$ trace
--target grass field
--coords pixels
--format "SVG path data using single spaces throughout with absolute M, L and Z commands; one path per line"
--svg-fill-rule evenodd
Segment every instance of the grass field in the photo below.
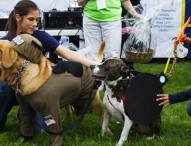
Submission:
M 134 132 L 130 132 L 127 142 L 124 143 L 125 146 L 191 146 L 191 140 L 190 138 L 191 134 L 191 120 L 189 116 L 187 116 L 186 109 L 187 102 L 177 104 L 171 105 L 163 109 L 161 113 L 162 119 L 162 125 L 160 135 L 151 140 L 147 140 L 145 137 Z M 101 129 L 98 123 L 98 119 L 96 115 L 92 113 L 87 113 L 84 120 L 80 125 L 69 131 L 65 133 L 63 137 L 65 146 L 111 146 L 115 145 L 119 138 L 123 125 L 116 124 L 116 122 L 113 118 L 109 125 L 112 132 L 113 132 L 113 136 L 101 137 Z M 32 141 L 28 142 L 24 142 L 19 136 L 19 124 L 16 118 L 16 114 L 18 107 L 14 107 L 11 111 L 8 116 L 8 120 L 4 131 L 0 133 L 0 146 L 48 146 L 48 137 L 45 132 L 39 136 L 35 137 Z M 165 93 L 173 93 L 191 88 L 191 60 L 184 61 L 179 59 L 173 75 L 169 79 L 163 89 Z M 156 74 L 164 70 L 165 64 L 165 60 L 164 63 L 154 62 L 156 63 L 142 64 L 134 64 L 135 69 L 142 72 L 146 72 Z M 70 123 L 78 118 L 78 116 L 75 116 L 69 119 L 63 119 L 63 126 L 69 125 Z M 171 63 L 168 68 L 169 70 L 171 67 Z

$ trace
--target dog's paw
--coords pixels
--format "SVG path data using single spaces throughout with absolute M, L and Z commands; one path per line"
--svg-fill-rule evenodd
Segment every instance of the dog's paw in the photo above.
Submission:
M 104 136 L 106 135 L 106 130 L 101 129 L 103 130 L 101 132 L 103 137 Z
M 118 146 L 122 146 L 124 142 L 125 141 L 120 141 L 115 145 Z
M 146 137 L 146 140 L 151 140 L 155 138 L 155 134 L 151 135 L 153 136 Z
M 116 124 L 121 125 L 122 123 L 118 121 L 117 120 Z
M 65 118 L 66 119 L 71 118 L 69 117 L 73 117 L 71 116 L 75 114 L 75 110 L 73 106 L 72 105 L 68 105 L 64 108 L 66 109 Z
M 105 135 L 109 136 L 113 136 L 113 134 L 109 128 L 105 129 L 107 130 L 102 130 L 102 136 L 107 136 Z

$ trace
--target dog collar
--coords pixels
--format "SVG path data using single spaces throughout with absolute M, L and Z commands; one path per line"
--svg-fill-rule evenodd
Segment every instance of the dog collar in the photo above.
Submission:
M 23 74 L 27 67 L 30 62 L 29 60 L 24 60 L 23 64 L 21 65 L 18 71 L 15 79 L 16 79 L 16 85 L 15 90 L 16 94 L 21 94 L 21 90 L 19 88 L 19 80 Z
M 126 90 L 128 87 L 130 83 L 130 79 L 128 78 L 120 80 L 119 80 L 115 86 L 111 88 L 113 93 L 113 95 L 116 99 L 117 98 L 118 101 L 121 101 L 125 95 Z

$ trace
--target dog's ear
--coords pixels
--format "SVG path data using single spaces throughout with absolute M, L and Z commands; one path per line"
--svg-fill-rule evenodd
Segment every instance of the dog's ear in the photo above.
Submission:
M 124 65 L 121 66 L 121 70 L 122 76 L 124 74 L 128 74 L 130 72 L 130 68 L 128 66 Z
M 0 48 L 0 52 L 1 56 L 0 54 L 1 58 L 2 64 L 5 68 L 9 68 L 13 65 L 17 58 L 18 54 L 12 49 L 10 45 L 2 45 L 1 43 Z
M 134 63 L 127 60 L 129 59 L 126 58 L 120 58 L 129 68 L 134 70 L 134 66 L 133 68 Z

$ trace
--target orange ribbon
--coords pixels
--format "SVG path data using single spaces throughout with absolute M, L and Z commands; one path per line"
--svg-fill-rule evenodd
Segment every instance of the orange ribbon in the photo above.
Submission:
M 191 20 L 191 16 L 190 16 L 187 21 L 183 26 L 180 32 L 176 38 L 175 41 L 175 43 L 177 43 L 181 42 L 184 35 L 184 32 Z

